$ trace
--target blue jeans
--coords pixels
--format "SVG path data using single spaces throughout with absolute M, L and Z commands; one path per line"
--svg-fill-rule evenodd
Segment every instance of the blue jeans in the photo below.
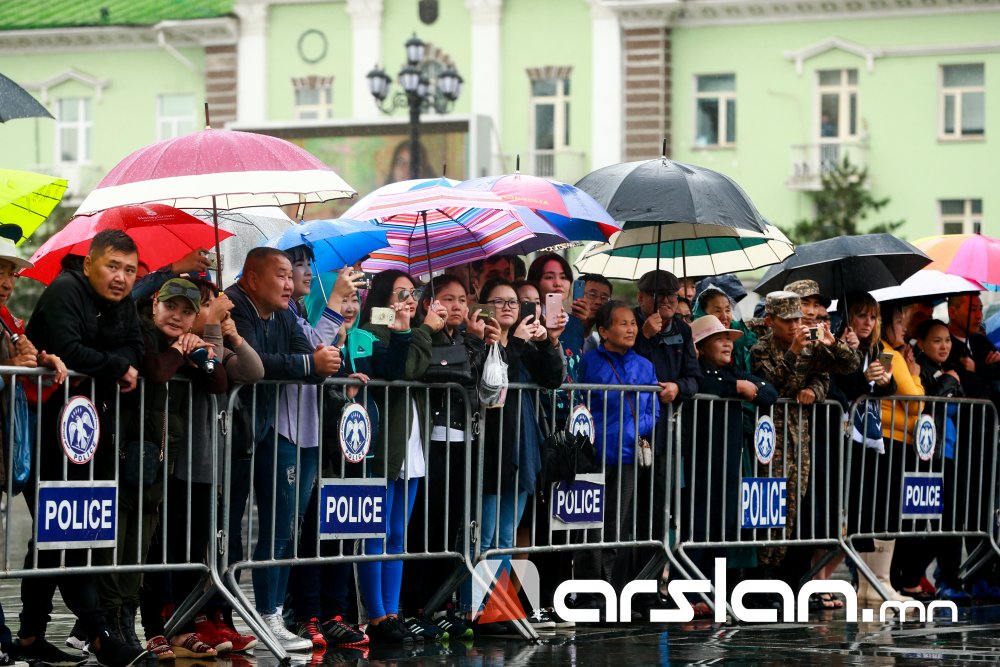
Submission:
M 370 618 L 375 619 L 390 614 L 398 614 L 403 568 L 403 560 L 358 562 L 359 584 Z M 400 479 L 387 484 L 386 495 L 386 514 L 387 518 L 386 549 L 387 554 L 402 554 L 407 523 L 412 512 L 420 480 L 417 478 L 406 481 Z M 383 539 L 379 538 L 365 539 L 365 554 L 381 554 Z
M 516 529 L 523 515 L 528 495 L 527 491 L 521 491 L 516 494 L 512 490 L 504 492 L 502 496 L 483 494 L 482 499 L 482 513 L 480 525 L 481 552 L 494 548 L 504 549 L 514 546 Z M 471 611 L 472 581 L 467 579 L 460 588 L 460 611 Z M 504 571 L 510 571 L 510 556 L 502 556 L 503 564 L 497 571 L 497 578 Z M 497 545 L 497 504 L 499 498 L 499 542 Z
M 304 514 L 316 480 L 318 460 L 318 448 L 300 448 L 279 434 L 277 445 L 277 467 L 275 472 L 275 444 L 273 435 L 258 444 L 254 466 L 254 488 L 258 510 L 259 532 L 253 555 L 255 561 L 271 559 L 272 526 L 274 533 L 274 559 L 288 558 L 293 552 L 293 526 L 298 524 Z M 273 614 L 284 600 L 288 581 L 288 566 L 252 569 L 252 578 L 256 609 L 262 615 Z M 295 514 L 296 496 L 298 500 L 298 515 Z M 296 457 L 299 456 L 299 465 L 296 469 Z

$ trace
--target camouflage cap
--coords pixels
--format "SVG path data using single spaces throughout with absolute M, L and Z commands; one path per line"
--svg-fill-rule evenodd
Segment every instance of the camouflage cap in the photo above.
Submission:
M 815 297 L 826 307 L 830 305 L 831 299 L 823 295 L 820 291 L 819 285 L 815 280 L 805 279 L 792 282 L 784 287 L 785 291 L 796 293 L 800 298 Z
M 794 292 L 788 291 L 776 291 L 767 294 L 765 298 L 765 312 L 769 315 L 783 319 L 791 319 L 802 318 L 801 303 L 800 296 Z

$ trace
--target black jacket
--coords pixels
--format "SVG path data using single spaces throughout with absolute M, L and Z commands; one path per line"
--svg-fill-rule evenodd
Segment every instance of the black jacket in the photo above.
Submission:
M 652 362 L 655 368 L 657 380 L 661 382 L 676 382 L 679 387 L 679 398 L 689 398 L 698 392 L 702 374 L 695 353 L 690 326 L 674 318 L 670 330 L 648 339 L 640 332 L 646 317 L 638 306 L 634 310 L 640 333 L 636 338 L 635 351 Z

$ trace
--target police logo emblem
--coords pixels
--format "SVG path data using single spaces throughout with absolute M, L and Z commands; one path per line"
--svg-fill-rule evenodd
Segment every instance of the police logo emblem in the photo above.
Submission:
M 371 442 L 371 422 L 367 411 L 362 405 L 354 403 L 347 406 L 341 418 L 339 429 L 342 452 L 346 460 L 352 463 L 359 463 L 364 460 L 369 450 Z
M 60 440 L 65 454 L 70 461 L 75 464 L 85 464 L 91 460 L 97 448 L 100 435 L 100 425 L 97 410 L 93 403 L 84 396 L 75 396 L 62 409 L 59 420 Z
M 762 415 L 757 422 L 754 433 L 754 447 L 757 459 L 763 465 L 769 465 L 773 457 L 775 448 L 775 429 L 772 419 L 767 415 Z
M 594 420 L 590 411 L 586 406 L 581 404 L 574 407 L 570 415 L 569 422 L 569 431 L 574 435 L 585 435 L 592 444 L 595 442 L 596 434 Z
M 921 415 L 915 426 L 916 440 L 916 449 L 918 456 L 921 461 L 929 461 L 933 457 L 936 444 L 936 427 L 932 417 L 929 415 Z

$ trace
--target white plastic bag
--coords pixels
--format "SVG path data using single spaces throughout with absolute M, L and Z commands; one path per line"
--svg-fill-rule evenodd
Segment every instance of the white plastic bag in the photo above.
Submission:
M 508 385 L 507 370 L 508 366 L 500 354 L 500 346 L 497 342 L 491 347 L 484 365 L 479 390 L 480 400 L 484 408 L 499 408 L 504 406 Z

